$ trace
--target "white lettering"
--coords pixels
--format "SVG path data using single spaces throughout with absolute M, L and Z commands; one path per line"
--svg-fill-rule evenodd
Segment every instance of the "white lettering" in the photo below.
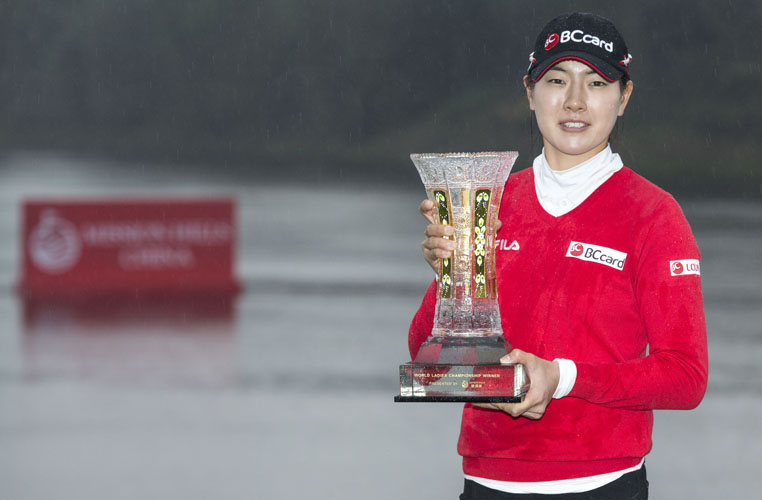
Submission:
M 181 248 L 163 247 L 148 247 L 124 248 L 119 251 L 118 258 L 121 268 L 127 271 L 146 270 L 173 269 L 185 269 L 192 268 L 195 263 L 195 258 L 191 250 L 187 248 Z
M 609 52 L 613 52 L 613 42 L 604 40 L 594 35 L 586 34 L 581 30 L 575 30 L 571 31 L 567 30 L 561 33 L 560 38 L 560 43 L 565 43 L 570 41 L 579 42 L 595 45 L 604 49 Z
M 498 250 L 510 251 L 511 250 L 520 250 L 520 246 L 518 241 L 514 240 L 508 245 L 507 240 L 501 239 L 496 239 L 495 248 Z
M 84 225 L 81 230 L 81 236 L 84 243 L 89 246 L 111 246 L 170 243 L 201 245 L 215 245 L 228 243 L 232 235 L 232 229 L 228 223 L 209 220 L 184 220 L 171 223 L 166 223 L 159 221 L 102 223 L 93 223 Z

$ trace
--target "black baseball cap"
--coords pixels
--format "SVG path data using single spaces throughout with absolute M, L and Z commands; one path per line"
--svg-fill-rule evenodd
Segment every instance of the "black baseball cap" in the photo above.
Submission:
M 560 15 L 552 20 L 542 29 L 535 42 L 534 49 L 529 58 L 530 64 L 527 73 L 532 82 L 539 80 L 547 70 L 560 61 L 571 59 L 585 63 L 608 81 L 616 81 L 629 74 L 629 64 L 632 58 L 620 33 L 611 21 L 601 16 L 588 13 L 573 12 Z

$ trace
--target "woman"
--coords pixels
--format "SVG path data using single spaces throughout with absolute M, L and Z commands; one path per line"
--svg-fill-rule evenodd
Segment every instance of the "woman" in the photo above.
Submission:
M 524 82 L 530 109 L 534 111 L 544 147 L 532 168 L 510 175 L 501 204 L 497 238 L 508 243 L 496 249 L 498 293 L 504 334 L 515 349 L 501 361 L 525 365 L 532 385 L 522 403 L 468 404 L 464 408 L 458 451 L 462 456 L 466 481 L 462 500 L 516 498 L 648 498 L 644 459 L 651 447 L 652 409 L 686 409 L 696 407 L 705 393 L 707 374 L 706 335 L 699 272 L 699 250 L 683 214 L 673 197 L 628 169 L 607 142 L 618 117 L 624 113 L 634 88 L 629 78 L 630 55 L 619 32 L 609 20 L 592 14 L 572 13 L 554 18 L 539 34 Z M 451 234 L 451 228 L 434 223 L 433 203 L 424 200 L 419 210 L 429 221 L 422 246 L 425 260 L 436 270 L 441 258 L 450 257 L 455 243 L 442 237 Z M 437 284 L 432 283 L 411 325 L 409 340 L 413 357 L 431 331 Z

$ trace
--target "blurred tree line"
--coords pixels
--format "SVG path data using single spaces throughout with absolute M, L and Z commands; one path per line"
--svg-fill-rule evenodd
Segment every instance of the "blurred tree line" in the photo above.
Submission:
M 520 84 L 537 31 L 552 17 L 567 10 L 589 10 L 612 18 L 621 30 L 634 57 L 631 71 L 637 89 L 614 141 L 626 164 L 673 191 L 722 196 L 762 197 L 762 91 L 762 49 L 757 31 L 762 22 L 762 3 L 755 0 L 642 1 L 638 2 L 568 1 L 549 2 L 470 0 L 360 2 L 348 0 L 2 0 L 0 12 L 0 150 L 51 150 L 100 155 L 121 160 L 201 165 L 264 176 L 322 175 L 331 178 L 417 183 L 409 152 L 518 149 L 522 168 L 540 151 L 539 134 L 532 122 Z

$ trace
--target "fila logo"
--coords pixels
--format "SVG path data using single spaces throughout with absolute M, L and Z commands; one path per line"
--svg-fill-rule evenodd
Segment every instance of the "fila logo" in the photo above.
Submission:
M 495 246 L 496 250 L 501 250 L 508 251 L 513 250 L 517 251 L 520 250 L 520 246 L 517 240 L 513 240 L 510 244 L 507 244 L 507 240 L 501 239 L 497 239 Z
M 566 256 L 590 262 L 602 264 L 622 271 L 627 255 L 626 253 L 605 247 L 581 242 L 571 241 L 567 251 Z
M 693 275 L 700 275 L 700 262 L 696 259 L 684 259 L 680 260 L 670 261 L 670 276 Z

